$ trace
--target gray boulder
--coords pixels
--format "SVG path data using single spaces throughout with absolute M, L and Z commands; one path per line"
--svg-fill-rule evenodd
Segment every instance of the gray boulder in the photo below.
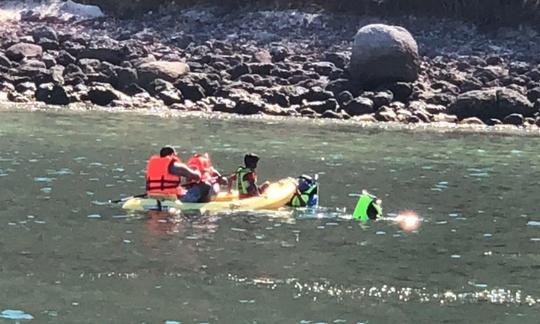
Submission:
M 38 42 L 42 39 L 47 39 L 52 40 L 57 42 L 59 41 L 58 36 L 58 35 L 55 29 L 49 26 L 43 26 L 45 25 L 37 27 L 36 28 L 32 30 L 31 34 L 36 42 Z
M 492 89 L 470 91 L 459 95 L 455 103 L 448 108 L 448 112 L 455 115 L 460 119 L 465 119 L 471 117 L 476 117 L 484 121 L 495 119 L 503 120 L 507 116 L 513 114 L 520 114 L 526 117 L 530 117 L 534 115 L 535 111 L 533 104 L 523 95 L 513 90 L 505 88 L 490 88 Z
M 377 85 L 382 83 L 402 81 L 407 82 L 412 82 L 417 79 L 420 67 L 420 60 L 418 50 L 418 46 L 414 38 L 405 28 L 380 24 L 373 24 L 362 27 L 355 36 L 349 70 L 351 77 L 361 81 L 369 85 Z
M 139 81 L 141 85 L 145 86 L 149 84 L 154 80 L 159 78 L 170 82 L 174 82 L 180 77 L 190 72 L 189 66 L 186 63 L 177 61 L 156 61 L 152 62 L 144 63 L 138 66 L 137 70 Z
M 104 61 L 109 62 L 113 64 L 118 65 L 125 61 L 129 53 L 129 49 L 118 42 L 108 37 L 102 37 L 92 41 L 89 45 L 81 49 L 78 54 L 78 59 L 85 58 L 92 59 L 96 59 L 100 61 Z
M 10 59 L 16 61 L 20 61 L 24 58 L 32 58 L 41 57 L 43 53 L 42 47 L 38 45 L 27 43 L 19 43 L 13 45 L 6 50 L 6 56 Z

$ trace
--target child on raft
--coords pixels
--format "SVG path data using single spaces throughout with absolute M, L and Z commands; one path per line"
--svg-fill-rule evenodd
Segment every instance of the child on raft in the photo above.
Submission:
M 257 179 L 256 170 L 258 163 L 260 159 L 258 155 L 251 153 L 249 153 L 244 156 L 244 166 L 240 166 L 234 174 L 229 177 L 229 191 L 231 191 L 233 183 L 235 184 L 235 189 L 238 190 L 239 198 L 242 199 L 260 196 L 268 187 L 270 183 L 268 181 L 259 186 L 257 184 Z

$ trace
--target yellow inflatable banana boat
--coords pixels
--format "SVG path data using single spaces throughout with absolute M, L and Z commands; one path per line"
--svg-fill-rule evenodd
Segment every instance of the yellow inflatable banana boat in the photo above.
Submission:
M 178 200 L 161 199 L 151 198 L 132 198 L 128 200 L 123 204 L 122 208 L 126 210 L 135 211 L 162 210 L 194 210 L 220 212 L 227 211 L 273 210 L 278 209 L 286 205 L 291 199 L 297 191 L 297 181 L 292 178 L 287 178 L 270 184 L 266 191 L 261 196 L 242 199 L 238 199 L 238 193 L 221 193 L 217 195 L 213 201 L 206 203 L 183 203 Z

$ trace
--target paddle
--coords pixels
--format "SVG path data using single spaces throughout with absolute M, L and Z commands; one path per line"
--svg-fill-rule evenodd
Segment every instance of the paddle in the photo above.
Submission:
M 145 193 L 143 194 L 133 195 L 131 196 L 116 200 L 109 200 L 109 203 L 115 204 L 127 201 L 128 200 L 134 198 L 143 198 L 147 196 L 147 194 Z

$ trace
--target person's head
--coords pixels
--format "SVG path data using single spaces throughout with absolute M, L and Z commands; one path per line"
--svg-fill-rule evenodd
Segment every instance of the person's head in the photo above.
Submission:
M 256 169 L 259 160 L 259 156 L 255 154 L 251 153 L 244 155 L 244 163 L 246 168 L 252 169 Z
M 176 154 L 176 150 L 171 146 L 164 146 L 160 151 L 160 157 L 166 157 L 174 154 L 175 156 Z

